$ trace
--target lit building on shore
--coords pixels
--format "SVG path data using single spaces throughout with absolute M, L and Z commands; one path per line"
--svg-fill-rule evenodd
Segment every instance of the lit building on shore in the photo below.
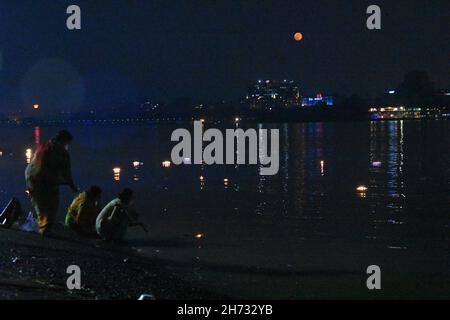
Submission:
M 275 80 L 264 80 L 266 81 L 259 80 L 258 82 L 250 87 L 246 98 L 249 103 L 251 109 L 268 110 L 283 108 L 294 108 L 300 106 L 300 91 L 298 86 L 294 81 L 290 80 L 277 81 Z
M 411 118 L 416 119 L 421 118 L 421 108 L 406 108 L 401 106 L 399 107 L 381 107 L 377 108 L 373 107 L 368 110 L 370 114 L 372 119 L 376 120 L 377 119 L 400 119 Z
M 332 96 L 324 96 L 320 93 L 317 93 L 315 97 L 305 97 L 301 99 L 301 106 L 304 107 L 308 107 L 327 106 L 333 106 L 334 104 L 334 100 Z

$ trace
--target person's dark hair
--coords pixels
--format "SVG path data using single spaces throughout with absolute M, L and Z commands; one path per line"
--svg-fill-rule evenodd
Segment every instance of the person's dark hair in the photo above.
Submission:
M 55 139 L 57 142 L 64 143 L 68 143 L 72 142 L 73 138 L 73 137 L 69 131 L 65 130 L 61 130 L 56 136 Z
M 123 203 L 128 204 L 133 198 L 133 190 L 132 190 L 129 188 L 125 188 L 119 192 L 118 197 Z
M 102 189 L 100 187 L 96 186 L 91 186 L 86 192 L 88 196 L 88 197 L 92 199 L 97 197 L 101 195 L 102 191 Z

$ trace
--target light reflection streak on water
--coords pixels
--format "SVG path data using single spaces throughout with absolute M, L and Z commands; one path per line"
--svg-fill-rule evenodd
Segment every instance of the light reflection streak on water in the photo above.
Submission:
M 403 134 L 403 121 L 389 121 L 389 139 L 388 158 L 389 158 L 387 171 L 388 185 L 388 194 L 390 197 L 390 201 L 387 206 L 399 212 L 403 209 L 403 198 L 402 198 L 404 186 L 403 167 L 403 145 L 404 141 Z
M 34 131 L 35 143 L 37 147 L 40 143 L 40 135 L 41 137 L 40 128 L 41 127 L 37 126 L 34 129 Z
M 265 193 L 266 177 L 267 176 L 261 175 L 259 174 L 258 179 L 257 188 L 257 192 L 261 195 Z M 263 196 L 259 199 L 261 199 L 256 206 L 256 214 L 260 215 L 264 213 L 266 207 L 265 196 Z M 258 145 L 260 146 L 264 146 L 265 144 L 264 136 L 260 134 L 258 134 Z M 261 159 L 261 158 L 264 154 L 262 148 L 260 148 L 262 147 L 258 148 L 258 158 Z M 259 172 L 260 173 L 263 166 L 262 166 L 260 162 L 258 162 L 258 174 Z M 258 132 L 263 128 L 262 124 L 258 123 Z
M 289 126 L 286 122 L 282 127 L 283 139 L 282 156 L 283 162 L 281 167 L 282 181 L 283 198 L 282 201 L 282 215 L 287 216 L 289 212 L 288 204 L 289 200 L 289 151 L 290 147 L 289 142 Z

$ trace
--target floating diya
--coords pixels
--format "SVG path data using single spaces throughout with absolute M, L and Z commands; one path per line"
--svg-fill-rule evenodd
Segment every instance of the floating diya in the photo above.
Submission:
M 121 168 L 119 167 L 115 167 L 114 169 L 113 167 L 114 179 L 116 181 L 120 181 L 121 177 Z
M 133 161 L 133 163 L 132 163 L 134 168 L 137 169 L 141 166 L 143 165 L 143 163 L 139 161 Z
M 383 164 L 379 161 L 374 161 L 373 163 L 372 161 L 372 166 L 375 167 L 379 167 Z
M 167 160 L 162 162 L 162 166 L 165 168 L 170 168 L 171 165 L 171 161 Z
M 365 186 L 363 185 L 359 186 L 358 186 L 356 190 L 359 192 L 365 192 L 369 189 Z
M 31 159 L 33 155 L 32 149 L 27 149 L 25 154 L 26 156 L 26 158 L 28 165 L 31 161 Z

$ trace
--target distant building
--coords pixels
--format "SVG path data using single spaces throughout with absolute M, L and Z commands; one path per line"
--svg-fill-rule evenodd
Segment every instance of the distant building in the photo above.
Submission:
M 300 106 L 300 91 L 298 86 L 294 81 L 290 80 L 277 81 L 275 80 L 264 80 L 266 81 L 259 80 L 258 82 L 250 87 L 246 98 L 249 103 L 251 109 L 268 110 L 283 108 L 292 108 Z
M 304 107 L 329 106 L 333 106 L 334 105 L 334 101 L 332 96 L 324 96 L 320 93 L 319 93 L 314 97 L 306 97 L 302 98 L 301 106 Z

